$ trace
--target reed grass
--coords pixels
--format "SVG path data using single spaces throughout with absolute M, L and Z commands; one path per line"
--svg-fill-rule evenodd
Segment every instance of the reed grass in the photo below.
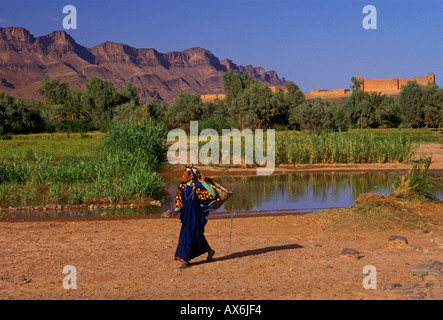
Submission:
M 401 132 L 391 133 L 382 136 L 378 136 L 365 132 L 350 133 L 332 132 L 324 132 L 319 135 L 309 135 L 287 134 L 279 135 L 276 139 L 276 163 L 281 164 L 321 164 L 344 163 L 376 163 L 399 162 L 406 162 L 410 160 L 418 143 L 413 142 L 410 135 Z
M 407 198 L 409 199 L 416 198 L 420 200 L 425 200 L 438 201 L 438 199 L 428 191 L 434 186 L 433 182 L 430 178 L 428 171 L 430 165 L 432 161 L 432 157 L 422 157 L 414 163 L 411 169 L 407 172 L 401 175 L 397 176 L 394 182 L 394 190 L 391 195 L 398 198 Z

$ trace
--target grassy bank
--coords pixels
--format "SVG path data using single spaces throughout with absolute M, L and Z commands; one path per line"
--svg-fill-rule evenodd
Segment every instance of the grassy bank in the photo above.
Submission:
M 141 126 L 129 123 L 124 125 L 117 125 L 111 128 L 100 140 L 92 138 L 85 153 L 80 152 L 85 137 L 80 137 L 62 152 L 54 155 L 45 153 L 42 155 L 32 149 L 23 153 L 8 151 L 0 161 L 0 206 L 25 206 L 49 203 L 60 204 L 79 204 L 87 202 L 115 202 L 150 198 L 154 198 L 160 195 L 164 182 L 157 174 L 157 167 L 163 160 L 166 150 L 164 143 L 164 129 L 159 126 Z M 20 146 L 24 146 L 19 142 L 28 141 L 33 142 L 42 140 L 47 142 L 48 146 L 58 145 L 68 138 L 62 137 L 55 139 L 34 134 L 34 139 L 13 139 Z M 28 147 L 35 147 L 37 151 L 42 146 L 38 143 L 30 143 Z

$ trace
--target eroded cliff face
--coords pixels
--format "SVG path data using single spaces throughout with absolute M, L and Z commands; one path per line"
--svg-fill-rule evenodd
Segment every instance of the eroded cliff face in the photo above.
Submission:
M 176 52 L 161 53 L 154 49 L 138 49 L 124 44 L 107 41 L 91 48 L 87 48 L 77 44 L 73 38 L 64 31 L 55 31 L 47 35 L 35 38 L 28 30 L 18 27 L 0 28 L 0 90 L 6 90 L 16 97 L 42 99 L 36 90 L 44 78 L 56 78 L 68 83 L 73 89 L 84 89 L 84 84 L 93 76 L 113 82 L 116 87 L 123 88 L 125 82 L 131 82 L 136 86 L 142 101 L 162 100 L 171 104 L 180 92 L 185 92 L 196 94 L 222 93 L 222 74 L 229 70 L 239 73 L 248 72 L 252 77 L 274 86 L 284 86 L 285 78 L 279 78 L 275 71 L 266 71 L 262 68 L 250 66 L 240 66 L 227 59 L 221 61 L 208 50 L 196 47 Z

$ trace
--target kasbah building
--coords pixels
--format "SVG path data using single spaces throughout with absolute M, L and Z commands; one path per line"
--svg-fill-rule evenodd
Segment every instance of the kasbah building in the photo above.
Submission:
M 435 83 L 435 77 L 434 73 L 429 73 L 424 77 L 418 77 L 399 79 L 400 78 L 384 79 L 365 79 L 362 77 L 356 77 L 357 81 L 361 82 L 361 90 L 368 92 L 380 92 L 387 95 L 398 95 L 402 86 L 406 85 L 408 81 L 415 81 L 419 84 L 426 85 L 429 83 Z M 318 90 L 311 90 L 310 93 L 304 93 L 305 97 L 307 101 L 317 97 L 333 100 L 335 102 L 339 105 L 342 105 L 351 94 L 351 90 L 347 89 L 341 89 L 325 90 L 322 89 Z M 225 98 L 226 94 L 205 94 L 207 95 L 201 95 L 202 102 L 211 102 L 217 99 L 221 100 Z M 270 86 L 271 92 L 286 92 L 286 87 Z

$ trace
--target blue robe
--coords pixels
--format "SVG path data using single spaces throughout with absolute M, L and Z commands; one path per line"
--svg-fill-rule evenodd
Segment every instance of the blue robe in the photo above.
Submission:
M 182 224 L 177 247 L 175 255 L 175 259 L 181 261 L 189 261 L 194 258 L 211 250 L 211 249 L 204 235 L 204 230 L 207 220 L 209 214 L 209 210 L 216 201 L 215 195 L 211 195 L 205 187 L 195 179 L 190 185 L 182 182 L 178 189 L 176 199 L 176 206 L 180 212 L 180 219 Z

